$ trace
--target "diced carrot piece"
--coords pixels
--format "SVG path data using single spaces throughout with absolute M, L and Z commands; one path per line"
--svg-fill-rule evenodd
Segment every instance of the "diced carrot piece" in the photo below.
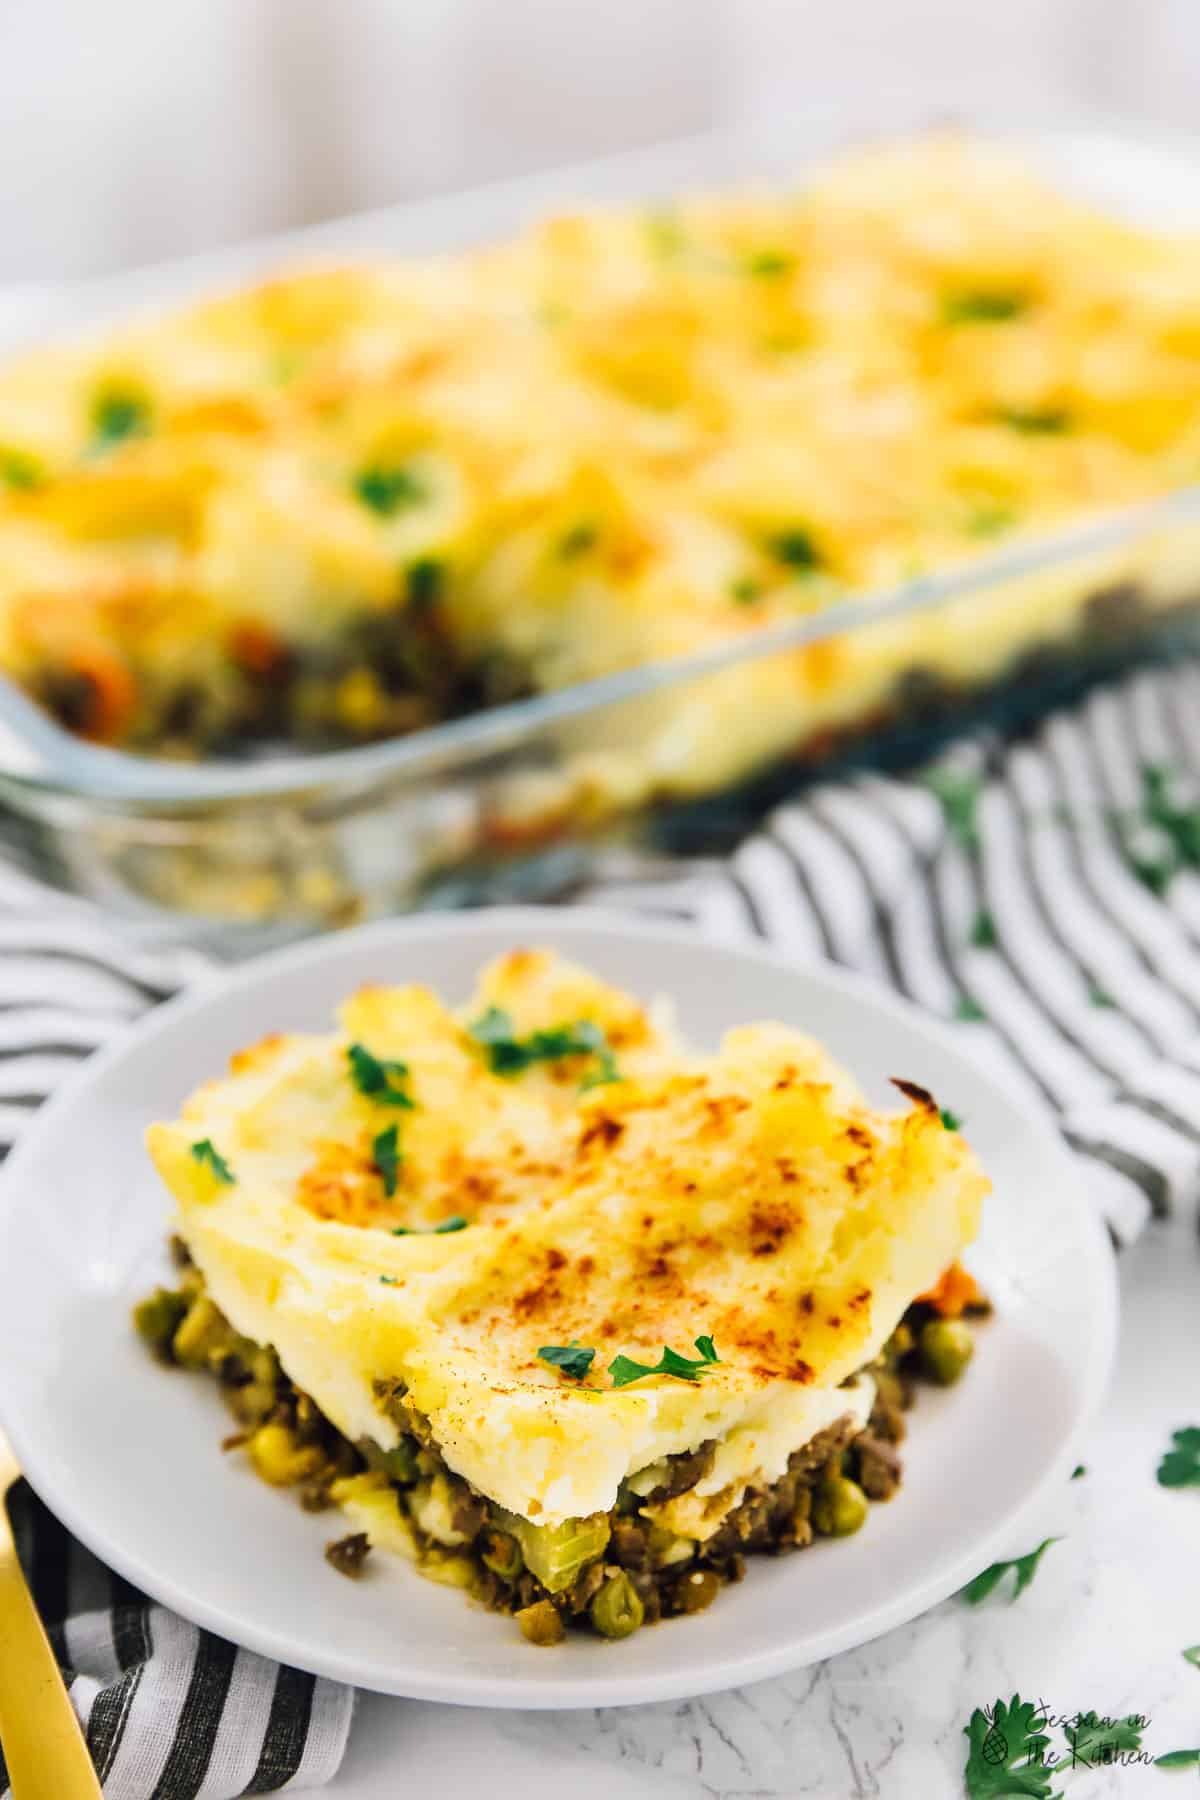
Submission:
M 966 1308 L 980 1299 L 980 1291 L 975 1279 L 956 1261 L 949 1266 L 932 1289 L 917 1297 L 920 1302 L 931 1305 L 942 1316 L 959 1317 Z

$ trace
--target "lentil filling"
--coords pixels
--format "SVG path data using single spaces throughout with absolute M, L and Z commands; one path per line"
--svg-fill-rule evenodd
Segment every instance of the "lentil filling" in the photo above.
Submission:
M 222 1449 L 245 1452 L 256 1473 L 273 1485 L 294 1487 L 305 1511 L 329 1510 L 365 1487 L 371 1504 L 425 1575 L 464 1589 L 490 1609 L 513 1615 L 525 1638 L 536 1644 L 556 1644 L 571 1627 L 618 1639 L 658 1620 L 707 1609 L 723 1584 L 742 1580 L 747 1554 L 777 1555 L 806 1549 L 819 1537 L 846 1537 L 864 1525 L 871 1505 L 889 1501 L 900 1486 L 905 1417 L 924 1381 L 944 1385 L 960 1376 L 971 1354 L 970 1329 L 962 1318 L 944 1318 L 928 1300 L 912 1304 L 878 1359 L 866 1371 L 875 1382 L 875 1400 L 865 1428 L 857 1430 L 849 1413 L 791 1454 L 785 1474 L 768 1485 L 751 1486 L 710 1537 L 698 1541 L 673 1534 L 642 1514 L 641 1508 L 687 1493 L 713 1466 L 713 1443 L 668 1459 L 664 1478 L 650 1494 L 636 1494 L 624 1483 L 613 1511 L 556 1527 L 532 1527 L 476 1492 L 444 1464 L 425 1419 L 410 1405 L 402 1381 L 380 1378 L 376 1396 L 403 1433 L 395 1449 L 349 1442 L 286 1377 L 273 1350 L 240 1336 L 215 1306 L 180 1240 L 172 1241 L 181 1275 L 175 1289 L 160 1288 L 134 1309 L 136 1329 L 161 1361 L 214 1375 L 240 1428 L 224 1439 Z M 369 1561 L 371 1534 L 357 1529 L 328 1543 L 326 1557 L 338 1572 L 357 1579 Z M 964 1307 L 967 1313 L 986 1314 L 989 1303 L 976 1295 Z

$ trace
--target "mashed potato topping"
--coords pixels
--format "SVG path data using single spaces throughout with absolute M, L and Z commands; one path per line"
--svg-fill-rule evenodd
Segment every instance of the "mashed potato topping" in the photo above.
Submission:
M 698 1055 L 677 1042 L 667 1018 L 545 951 L 515 951 L 485 971 L 470 1002 L 453 1012 L 424 988 L 370 988 L 351 997 L 331 1034 L 271 1037 L 233 1058 L 229 1073 L 196 1092 L 176 1122 L 151 1127 L 149 1148 L 180 1209 L 180 1231 L 217 1307 L 245 1338 L 274 1346 L 284 1371 L 347 1439 L 391 1447 L 399 1435 L 381 1395 L 402 1390 L 453 1472 L 514 1515 L 543 1524 L 609 1511 L 623 1482 L 669 1458 L 718 1440 L 717 1460 L 695 1491 L 665 1504 L 690 1507 L 686 1529 L 699 1539 L 756 1477 L 772 1478 L 794 1450 L 836 1419 L 870 1412 L 870 1380 L 842 1386 L 876 1355 L 913 1299 L 928 1290 L 974 1234 L 987 1184 L 970 1149 L 921 1090 L 897 1113 L 875 1112 L 816 1042 L 781 1024 L 731 1030 L 715 1055 Z M 663 1373 L 617 1386 L 609 1366 L 621 1354 L 655 1365 L 664 1347 L 694 1358 L 697 1338 L 711 1338 L 716 1356 L 692 1381 Z M 572 1377 L 538 1354 L 550 1346 L 591 1348 L 588 1368 Z
M 340 743 L 410 730 L 483 701 L 555 689 L 838 608 L 844 598 L 964 561 L 1002 540 L 1194 481 L 1200 457 L 1200 240 L 1141 231 L 1054 190 L 996 146 L 936 136 L 859 155 L 795 186 L 544 220 L 507 243 L 443 259 L 290 270 L 268 283 L 11 361 L 0 372 L 0 664 L 74 728 L 101 741 L 190 752 L 263 730 Z M 878 706 L 912 667 L 965 683 L 993 674 L 1023 648 L 1069 636 L 1089 595 L 1147 575 L 1145 555 L 1130 551 L 801 652 L 649 710 L 651 779 L 699 789 Z M 1195 546 L 1177 579 L 1195 584 Z

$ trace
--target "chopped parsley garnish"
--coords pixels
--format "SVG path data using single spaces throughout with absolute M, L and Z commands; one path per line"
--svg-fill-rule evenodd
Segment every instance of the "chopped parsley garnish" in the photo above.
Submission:
M 439 560 L 431 557 L 423 557 L 416 560 L 408 567 L 406 579 L 407 597 L 410 606 L 419 612 L 433 606 L 442 594 L 445 578 L 445 564 Z
M 451 1214 L 430 1228 L 399 1226 L 392 1228 L 391 1234 L 399 1236 L 421 1234 L 434 1234 L 439 1235 L 452 1233 L 465 1229 L 470 1221 L 463 1215 Z
M 398 1143 L 398 1127 L 394 1122 L 375 1136 L 372 1145 L 372 1156 L 383 1182 L 385 1194 L 390 1198 L 396 1191 L 399 1169 L 403 1159 Z
M 0 447 L 0 482 L 15 491 L 29 491 L 41 485 L 44 477 L 41 465 L 33 455 L 15 448 Z
M 569 1346 L 545 1346 L 538 1349 L 537 1354 L 538 1358 L 558 1369 L 565 1375 L 575 1380 L 583 1380 L 589 1372 L 596 1353 L 594 1348 L 583 1346 L 573 1341 Z
M 384 1285 L 398 1285 L 399 1278 L 385 1274 L 380 1274 L 379 1279 L 380 1283 Z
M 967 1793 L 971 1800 L 1000 1800 L 1007 1796 L 1025 1796 L 1029 1800 L 1051 1800 L 1050 1776 L 1044 1760 L 1050 1741 L 1041 1704 L 1024 1701 L 1016 1693 L 1008 1703 L 998 1699 L 987 1709 L 976 1708 L 965 1731 L 970 1744 L 964 1774 Z
M 1117 1003 L 1110 993 L 1095 983 L 1089 985 L 1088 996 L 1090 1004 L 1099 1009 L 1114 1009 Z
M 1071 416 L 1065 408 L 1048 406 L 1043 408 L 1021 409 L 999 409 L 995 416 L 998 422 L 1027 435 L 1054 435 L 1066 433 L 1071 427 Z
M 208 1138 L 192 1143 L 190 1147 L 191 1156 L 200 1164 L 207 1167 L 221 1184 L 234 1185 L 235 1177 L 228 1163 Z
M 979 840 L 977 810 L 983 782 L 977 774 L 938 766 L 927 771 L 923 777 L 924 783 L 939 801 L 948 835 L 963 849 L 969 852 L 977 849 Z
M 352 1081 L 360 1094 L 378 1104 L 395 1106 L 410 1110 L 414 1109 L 415 1103 L 407 1087 L 410 1071 L 406 1062 L 395 1060 L 382 1060 L 376 1057 L 361 1043 L 356 1042 L 349 1045 L 346 1052 Z
M 507 1077 L 518 1075 L 538 1062 L 553 1062 L 575 1056 L 595 1056 L 597 1067 L 581 1082 L 581 1091 L 621 1079 L 603 1029 L 591 1021 L 583 1020 L 564 1026 L 535 1031 L 523 1038 L 516 1037 L 511 1016 L 504 1010 L 491 1006 L 468 1027 L 471 1036 L 487 1051 L 491 1073 Z
M 353 491 L 361 502 L 382 517 L 390 517 L 399 510 L 421 503 L 427 496 L 427 490 L 405 465 L 373 465 L 362 470 L 354 479 Z
M 795 258 L 789 253 L 779 249 L 765 248 L 747 255 L 744 266 L 747 274 L 756 278 L 772 278 L 781 277 L 791 273 L 795 267 Z
M 557 546 L 557 553 L 561 560 L 571 560 L 584 554 L 595 546 L 598 540 L 598 531 L 594 525 L 586 522 L 579 522 L 564 533 Z
M 951 1132 L 961 1131 L 963 1122 L 961 1118 L 948 1108 L 941 1108 L 938 1113 L 944 1129 Z
M 1172 1447 L 1163 1456 L 1155 1473 L 1159 1484 L 1165 1487 L 1200 1486 L 1200 1427 L 1192 1426 L 1172 1432 Z
M 772 534 L 766 541 L 766 549 L 778 561 L 794 569 L 808 572 L 820 566 L 821 559 L 811 534 L 803 527 L 793 526 Z
M 970 943 L 977 948 L 994 948 L 998 941 L 996 928 L 993 916 L 987 908 L 980 908 L 975 915 L 970 930 Z
M 955 1009 L 955 1018 L 962 1022 L 978 1022 L 986 1020 L 986 1012 L 971 995 L 964 994 L 958 999 Z
M 1073 1481 L 1084 1477 L 1087 1473 L 1086 1465 L 1078 1464 L 1073 1470 L 1070 1479 Z
M 129 390 L 115 388 L 98 395 L 93 404 L 91 414 L 92 434 L 92 449 L 104 450 L 130 438 L 148 432 L 150 420 L 150 408 L 145 398 Z
M 1191 803 L 1179 793 L 1177 778 L 1169 768 L 1155 764 L 1142 767 L 1141 813 L 1132 820 L 1120 821 L 1123 851 L 1131 869 L 1150 890 L 1161 897 L 1180 868 L 1200 869 L 1200 805 Z
M 698 1359 L 689 1359 L 665 1346 L 657 1365 L 645 1365 L 624 1354 L 617 1356 L 609 1366 L 609 1373 L 614 1387 L 620 1387 L 649 1376 L 662 1374 L 693 1382 L 698 1380 L 706 1366 L 719 1362 L 711 1336 L 705 1335 L 695 1339 L 695 1347 L 701 1353 Z
M 732 581 L 729 586 L 730 597 L 740 605 L 750 604 L 761 598 L 763 590 L 760 582 L 749 576 L 743 576 Z
M 965 529 L 968 535 L 977 538 L 991 537 L 1008 529 L 1016 523 L 1016 513 L 1010 508 L 997 504 L 981 504 L 971 509 L 966 518 Z
M 1187 1662 L 1198 1669 L 1200 1669 L 1200 1644 L 1189 1647 L 1183 1650 L 1181 1654 Z
M 964 1587 L 961 1594 L 970 1605 L 978 1604 L 988 1596 L 1010 1570 L 1015 1572 L 1016 1580 L 1012 1595 L 1013 1601 L 1029 1586 L 1037 1572 L 1040 1561 L 1046 1551 L 1058 1538 L 1049 1536 L 1033 1551 L 1020 1558 L 999 1561 L 989 1566 Z
M 1013 319 L 1027 310 L 1029 303 L 1027 296 L 1011 290 L 993 289 L 979 289 L 947 294 L 942 298 L 940 313 L 943 324 L 952 324 L 1003 322 Z

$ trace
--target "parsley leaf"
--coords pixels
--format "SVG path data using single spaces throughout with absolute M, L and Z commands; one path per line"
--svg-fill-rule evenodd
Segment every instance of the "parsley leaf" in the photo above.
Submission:
M 820 567 L 821 559 L 812 535 L 802 526 L 793 526 L 771 535 L 766 542 L 766 549 L 776 560 L 802 572 Z
M 1059 1538 L 1049 1536 L 1033 1551 L 1019 1558 L 999 1561 L 992 1564 L 966 1585 L 962 1591 L 963 1598 L 970 1604 L 976 1605 L 986 1598 L 1010 1570 L 1015 1571 L 1017 1577 L 1012 1596 L 1013 1601 L 1031 1584 L 1045 1551 Z
M 744 265 L 746 273 L 757 278 L 772 278 L 784 276 L 792 272 L 795 267 L 795 259 L 790 253 L 778 249 L 766 248 L 752 253 L 746 257 Z
M 381 1284 L 391 1286 L 398 1285 L 398 1278 L 386 1274 L 382 1274 L 378 1277 Z
M 426 491 L 422 483 L 404 465 L 373 465 L 362 470 L 354 479 L 353 491 L 361 502 L 382 517 L 390 517 L 403 508 L 418 504 L 426 498 Z
M 1071 417 L 1066 408 L 1048 406 L 1031 409 L 999 409 L 995 415 L 997 421 L 1027 435 L 1046 435 L 1066 433 L 1071 427 Z
M 614 1387 L 620 1387 L 652 1375 L 663 1374 L 689 1381 L 697 1381 L 706 1366 L 720 1361 L 710 1335 L 704 1335 L 695 1339 L 695 1346 L 700 1352 L 699 1359 L 689 1359 L 665 1346 L 658 1364 L 652 1366 L 641 1363 L 624 1354 L 618 1355 L 608 1367 Z
M 1090 984 L 1088 991 L 1089 1002 L 1092 1006 L 1102 1009 L 1112 1009 L 1116 1007 L 1116 1001 L 1110 993 L 1096 984 Z
M 114 388 L 97 395 L 91 410 L 92 449 L 105 450 L 131 437 L 144 434 L 149 429 L 150 409 L 146 400 L 135 392 L 121 388 Z
M 415 612 L 423 612 L 434 605 L 441 595 L 445 581 L 445 564 L 438 559 L 426 556 L 416 559 L 408 568 L 406 578 L 407 599 L 410 606 Z
M 415 1103 L 407 1089 L 410 1072 L 408 1065 L 404 1061 L 378 1059 L 362 1043 L 354 1042 L 349 1045 L 346 1052 L 352 1081 L 360 1094 L 378 1104 L 395 1106 L 410 1110 L 414 1109 Z
M 978 775 L 945 767 L 929 769 L 923 778 L 925 784 L 940 802 L 948 836 L 964 850 L 971 851 L 978 847 L 977 806 L 983 782 Z
M 557 1368 L 564 1374 L 575 1380 L 582 1380 L 589 1372 L 596 1353 L 594 1348 L 581 1346 L 576 1340 L 567 1346 L 545 1346 L 538 1349 L 537 1354 L 538 1358 Z
M 970 510 L 965 523 L 965 528 L 968 535 L 975 538 L 985 538 L 994 536 L 1010 528 L 1016 523 L 1017 515 L 1012 508 L 998 504 L 980 503 Z
M 603 1029 L 591 1021 L 583 1020 L 564 1026 L 535 1031 L 524 1038 L 516 1037 L 511 1016 L 504 1010 L 491 1006 L 468 1027 L 469 1035 L 487 1051 L 489 1069 L 494 1074 L 507 1077 L 516 1076 L 539 1062 L 552 1062 L 575 1056 L 595 1056 L 598 1065 L 581 1082 L 581 1091 L 620 1080 L 620 1075 Z
M 972 946 L 979 948 L 994 948 L 999 941 L 993 916 L 987 908 L 980 908 L 975 915 L 970 928 L 969 940 Z
M 595 525 L 585 522 L 580 522 L 568 529 L 559 540 L 557 547 L 557 554 L 561 560 L 571 560 L 583 555 L 596 545 L 599 534 Z
M 19 449 L 0 447 L 0 483 L 15 491 L 26 491 L 34 489 L 41 485 L 44 478 L 41 463 L 32 455 Z
M 1200 1747 L 1169 1752 L 1154 1759 L 1154 1766 L 1166 1769 L 1174 1769 L 1190 1767 L 1200 1767 Z
M 981 290 L 946 294 L 943 298 L 940 310 L 942 322 L 949 325 L 1000 322 L 1011 320 L 1027 310 L 1029 302 L 1026 296 L 1011 290 Z
M 731 581 L 728 591 L 731 599 L 740 605 L 749 605 L 761 598 L 763 590 L 760 582 L 751 576 L 741 576 Z
M 1172 1448 L 1165 1452 L 1157 1468 L 1156 1477 L 1159 1484 L 1165 1487 L 1200 1486 L 1200 1427 L 1192 1426 L 1172 1432 Z
M 449 1234 L 465 1229 L 470 1222 L 464 1215 L 452 1214 L 433 1226 L 428 1228 L 401 1226 L 392 1227 L 391 1235 Z
M 961 1118 L 948 1108 L 940 1108 L 939 1115 L 944 1129 L 956 1133 L 962 1129 L 963 1122 Z
M 1087 1474 L 1087 1470 L 1086 1465 L 1078 1464 L 1073 1470 L 1070 1479 L 1073 1481 L 1083 1477 Z
M 1200 1669 L 1200 1644 L 1196 1644 L 1183 1650 L 1182 1654 L 1185 1660 L 1195 1667 Z
M 399 1168 L 403 1158 L 398 1146 L 398 1128 L 394 1122 L 374 1137 L 372 1147 L 373 1158 L 382 1179 L 386 1196 L 391 1197 L 396 1191 Z
M 228 1163 L 208 1138 L 192 1143 L 190 1147 L 191 1156 L 201 1165 L 208 1167 L 218 1182 L 224 1185 L 234 1185 L 235 1177 Z
M 986 1020 L 986 1012 L 972 996 L 965 994 L 958 999 L 955 1009 L 955 1018 L 962 1022 L 977 1022 Z
M 1038 1705 L 1023 1700 L 1015 1693 L 1008 1704 L 999 1699 L 987 1710 L 976 1708 L 965 1731 L 970 1744 L 964 1774 L 969 1800 L 1001 1800 L 1010 1796 L 1024 1796 L 1031 1800 L 1051 1800 L 1050 1776 L 1043 1759 L 1050 1740 L 1044 1729 L 1044 1717 Z

